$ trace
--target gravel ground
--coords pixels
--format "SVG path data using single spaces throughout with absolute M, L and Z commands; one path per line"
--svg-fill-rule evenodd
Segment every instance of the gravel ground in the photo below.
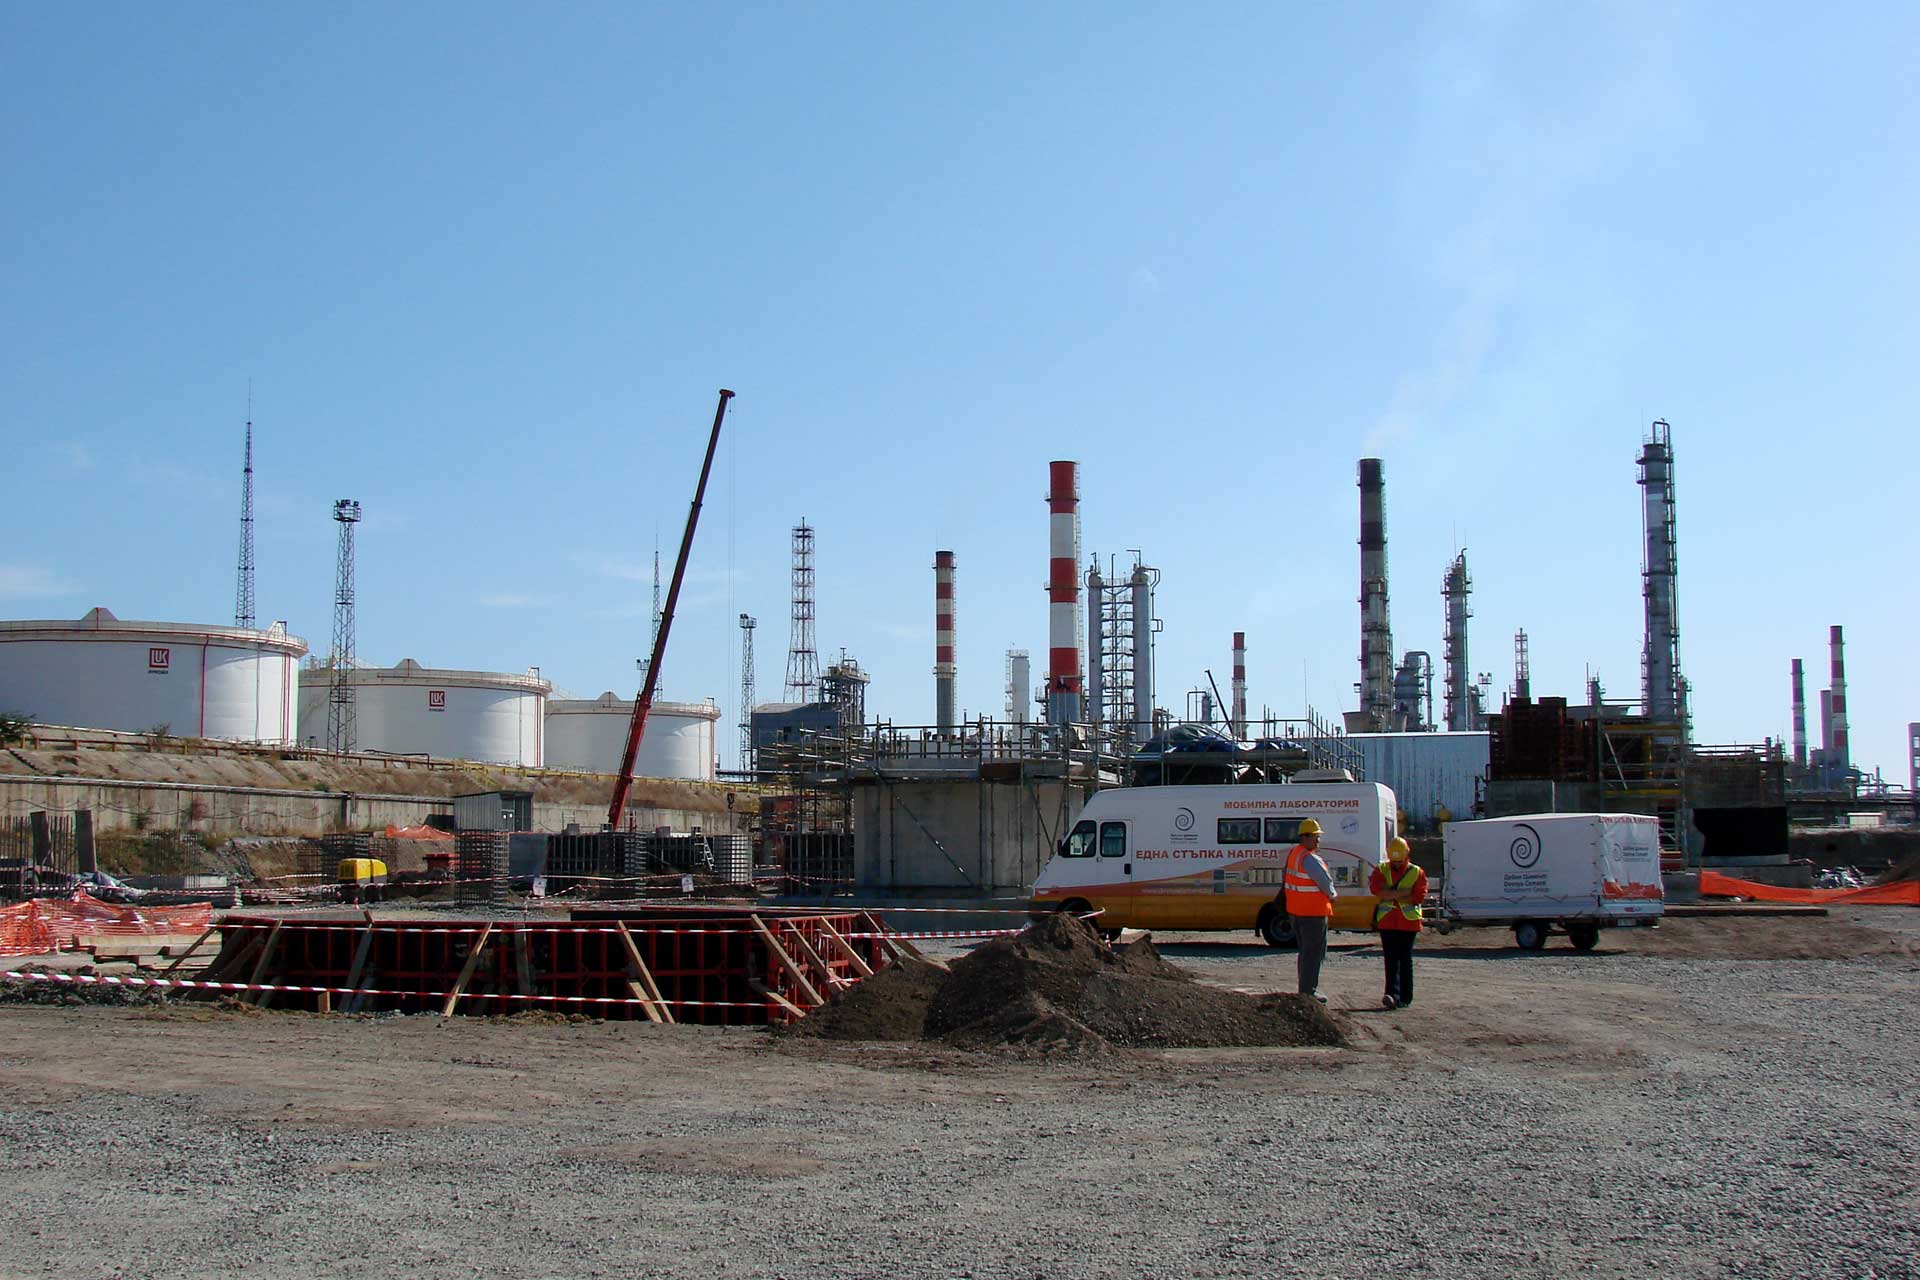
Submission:
M 526 1276 L 1146 1277 L 1311 1275 L 1912 1277 L 1920 1274 L 1920 1087 L 1920 912 L 1887 907 L 1836 914 L 1876 943 L 1855 959 L 1669 958 L 1610 937 L 1598 952 L 1521 955 L 1498 944 L 1435 948 L 1420 958 L 1417 1007 L 1389 1014 L 1369 1008 L 1380 986 L 1378 951 L 1341 944 L 1324 981 L 1355 1042 L 1350 1050 L 1188 1050 L 1061 1063 L 915 1046 L 781 1042 L 756 1032 L 530 1019 L 333 1018 L 196 1009 L 0 1006 L 0 1276 Z M 1239 938 L 1159 936 L 1166 957 L 1216 984 L 1264 991 L 1291 987 L 1291 959 Z

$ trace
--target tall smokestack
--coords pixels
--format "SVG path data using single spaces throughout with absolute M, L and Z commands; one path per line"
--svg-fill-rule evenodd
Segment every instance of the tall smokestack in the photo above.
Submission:
M 941 734 L 951 734 L 956 726 L 955 705 L 954 583 L 954 552 L 944 550 L 936 552 L 934 564 L 936 621 L 936 660 L 933 673 L 936 678 L 936 725 Z
M 1048 722 L 1056 724 L 1078 723 L 1083 717 L 1080 648 L 1082 629 L 1079 588 L 1080 531 L 1078 509 L 1077 462 L 1056 460 L 1050 463 L 1049 519 L 1050 529 L 1050 557 L 1048 581 L 1049 615 L 1049 650 L 1046 689 Z
M 1159 578 L 1156 571 L 1136 562 L 1129 583 L 1132 592 L 1131 619 L 1134 629 L 1132 655 L 1134 667 L 1133 690 L 1133 742 L 1142 744 L 1152 737 L 1154 697 L 1152 653 L 1153 639 L 1153 588 Z
M 1362 667 L 1360 710 L 1369 730 L 1386 731 L 1393 729 L 1393 684 L 1394 666 L 1393 645 L 1389 615 L 1387 549 L 1384 519 L 1383 462 L 1375 457 L 1359 460 L 1361 577 Z
M 1646 716 L 1655 721 L 1683 721 L 1685 714 L 1679 658 L 1679 632 L 1677 618 L 1677 561 L 1672 453 L 1669 423 L 1655 420 L 1638 461 L 1643 498 L 1645 631 L 1643 653 L 1643 700 Z
M 1830 629 L 1831 745 L 1834 760 L 1843 778 L 1850 767 L 1850 759 L 1845 684 L 1843 628 L 1834 624 Z
M 1802 659 L 1796 658 L 1791 661 L 1792 751 L 1793 763 L 1796 769 L 1805 769 L 1807 765 L 1807 739 L 1804 664 Z
M 1231 708 L 1231 724 L 1234 737 L 1238 740 L 1244 740 L 1247 735 L 1246 712 L 1246 652 L 1244 632 L 1236 631 L 1233 635 L 1232 651 Z
M 1447 728 L 1452 731 L 1470 731 L 1475 728 L 1474 721 L 1468 636 L 1468 619 L 1472 612 L 1469 603 L 1471 583 L 1463 548 L 1450 565 L 1443 583 L 1443 598 L 1445 602 L 1445 629 L 1443 655 L 1445 667 L 1445 712 Z

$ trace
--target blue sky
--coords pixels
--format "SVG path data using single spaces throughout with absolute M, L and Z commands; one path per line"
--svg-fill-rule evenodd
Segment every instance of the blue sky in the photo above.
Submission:
M 737 704 L 737 612 L 758 616 L 760 696 L 775 698 L 786 661 L 788 528 L 803 516 L 818 529 L 819 645 L 873 671 L 872 710 L 906 724 L 933 719 L 931 553 L 956 550 L 961 706 L 998 714 L 1008 647 L 1045 654 L 1046 462 L 1081 460 L 1085 549 L 1159 566 L 1162 704 L 1228 669 L 1230 632 L 1248 632 L 1251 700 L 1286 715 L 1352 707 L 1358 655 L 1356 459 L 1385 458 L 1396 646 L 1440 652 L 1442 572 L 1463 543 L 1476 581 L 1473 665 L 1509 683 L 1514 629 L 1530 632 L 1534 691 L 1579 697 L 1590 665 L 1614 695 L 1637 696 L 1641 612 L 1637 449 L 1650 418 L 1672 422 L 1679 498 L 1681 642 L 1701 739 L 1727 743 L 1787 732 L 1789 659 L 1822 676 L 1828 623 L 1847 626 L 1856 760 L 1905 780 L 1904 725 L 1920 716 L 1912 577 L 1919 200 L 1913 6 L 1493 5 L 10 6 L 1 13 L 0 420 L 15 476 L 0 559 L 0 615 L 231 621 L 246 387 L 255 398 L 260 613 L 327 647 L 337 496 L 361 500 L 359 649 L 365 660 L 542 672 L 570 693 L 631 692 L 646 643 L 655 531 L 670 567 L 718 386 L 737 391 L 666 668 L 666 695 Z

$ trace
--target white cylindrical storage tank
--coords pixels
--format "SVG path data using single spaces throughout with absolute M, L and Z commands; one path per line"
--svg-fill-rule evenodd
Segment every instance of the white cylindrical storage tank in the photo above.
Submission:
M 354 690 L 355 732 L 352 746 L 355 751 L 424 756 L 531 767 L 544 765 L 545 711 L 552 684 L 536 675 L 425 668 L 410 658 L 391 668 L 360 668 L 348 672 L 348 682 Z M 299 672 L 300 713 L 307 745 L 325 746 L 332 670 L 310 665 Z
M 296 665 L 309 646 L 278 623 L 266 630 L 196 624 L 119 620 L 105 608 L 95 608 L 79 620 L 0 621 L 0 711 L 30 716 L 38 723 L 137 732 L 163 727 L 170 734 L 285 745 L 297 742 Z
M 615 773 L 622 757 L 635 703 L 607 692 L 592 700 L 552 700 L 547 709 L 547 767 L 598 773 Z M 712 781 L 715 776 L 716 731 L 721 712 L 715 705 L 656 701 L 650 709 L 634 768 L 635 776 Z

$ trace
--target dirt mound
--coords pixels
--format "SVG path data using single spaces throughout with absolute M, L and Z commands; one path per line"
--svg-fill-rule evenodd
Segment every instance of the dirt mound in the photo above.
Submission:
M 1291 995 L 1255 996 L 1202 984 L 1161 957 L 1148 940 L 1110 948 L 1084 922 L 1051 915 L 1016 935 L 988 942 L 947 969 L 919 959 L 894 965 L 846 992 L 783 1033 L 837 1040 L 940 1040 L 966 1048 L 1023 1047 L 1049 1052 L 1102 1053 L 1118 1048 L 1326 1046 L 1346 1043 L 1336 1023 L 1319 1003 Z
M 1907 855 L 1899 862 L 1889 867 L 1875 882 L 1882 884 L 1902 883 L 1920 880 L 1920 853 Z
M 29 979 L 0 979 L 0 1005 L 84 1006 L 99 1005 L 118 1007 L 142 1007 L 166 1005 L 170 1002 L 163 989 L 106 984 L 41 982 Z M 23 972 L 54 972 L 39 966 L 25 966 Z
M 949 971 L 924 959 L 907 957 L 834 997 L 829 1003 L 803 1019 L 778 1030 L 788 1035 L 841 1040 L 912 1041 L 924 1038 L 927 1011 Z

